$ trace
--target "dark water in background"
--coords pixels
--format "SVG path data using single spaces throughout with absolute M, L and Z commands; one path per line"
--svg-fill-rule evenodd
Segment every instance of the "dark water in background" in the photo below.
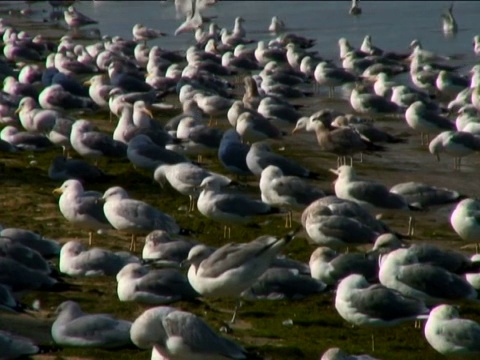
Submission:
M 450 5 L 450 1 L 388 1 L 361 1 L 363 15 L 354 18 L 348 14 L 350 1 L 219 1 L 215 6 L 208 9 L 205 14 L 209 16 L 217 16 L 216 22 L 220 26 L 232 29 L 235 16 L 244 17 L 248 37 L 258 40 L 271 38 L 267 30 L 271 17 L 276 15 L 283 19 L 291 31 L 317 40 L 316 48 L 323 57 L 336 58 L 338 53 L 337 39 L 345 36 L 354 46 L 359 46 L 366 33 L 372 35 L 374 44 L 386 50 L 406 51 L 409 43 L 416 38 L 420 39 L 426 48 L 448 54 L 465 54 L 464 62 L 473 63 L 472 38 L 475 34 L 480 34 L 480 1 L 455 1 L 454 14 L 459 25 L 459 32 L 455 37 L 447 38 L 442 34 L 440 13 Z M 171 34 L 183 20 L 176 18 L 173 1 L 80 1 L 76 6 L 82 12 L 99 21 L 98 27 L 102 34 L 119 35 L 125 38 L 132 38 L 131 30 L 134 23 L 141 23 Z M 167 48 L 180 49 L 193 43 L 193 35 L 189 33 L 160 39 L 150 42 Z M 32 5 L 33 10 L 51 9 L 46 2 Z M 38 12 L 32 16 L 40 18 L 47 17 L 44 13 Z M 15 1 L 15 6 L 24 6 L 21 1 Z

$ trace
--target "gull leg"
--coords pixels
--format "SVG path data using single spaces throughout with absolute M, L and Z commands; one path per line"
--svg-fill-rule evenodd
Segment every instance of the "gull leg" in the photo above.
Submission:
M 131 238 L 130 251 L 131 251 L 135 252 L 136 250 L 136 238 L 135 234 L 132 234 Z
M 228 235 L 228 239 L 232 238 L 231 237 L 231 227 L 229 226 L 227 227 Z
M 197 157 L 197 161 L 198 163 L 202 163 L 203 159 L 202 155 L 200 154 L 198 154 Z
M 231 324 L 235 323 L 237 312 L 239 308 L 240 308 L 242 304 L 240 300 L 237 300 L 234 310 L 234 312 L 231 320 L 230 321 Z
M 461 166 L 461 159 L 463 158 L 459 157 L 457 159 L 457 168 L 460 172 Z
M 371 337 L 372 348 L 372 352 L 376 351 L 375 350 L 375 341 L 374 334 L 372 334 Z
M 350 162 L 350 166 L 353 167 L 353 157 L 351 156 L 349 156 Z M 361 161 L 359 162 L 364 162 L 362 160 L 362 156 L 361 158 Z M 361 156 L 363 155 L 361 154 L 360 154 Z
M 89 246 L 92 246 L 93 238 L 93 233 L 91 230 L 89 233 Z
M 421 132 L 421 145 L 424 145 L 424 134 L 425 133 Z
M 227 236 L 227 225 L 224 225 L 224 240 Z
M 363 163 L 363 154 L 361 151 L 360 156 L 360 162 Z
M 407 235 L 409 236 L 413 236 L 414 235 L 415 221 L 414 217 L 410 216 L 409 219 L 408 227 L 408 231 Z
M 426 135 L 427 141 L 426 145 L 428 145 L 430 142 L 430 135 L 428 132 Z

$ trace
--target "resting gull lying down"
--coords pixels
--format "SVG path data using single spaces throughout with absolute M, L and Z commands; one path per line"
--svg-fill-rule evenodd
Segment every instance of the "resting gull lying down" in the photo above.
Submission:
M 480 324 L 472 320 L 460 318 L 457 308 L 451 305 L 440 305 L 432 309 L 429 316 L 424 329 L 424 334 L 427 341 L 436 351 L 445 356 L 459 356 L 466 357 L 470 356 L 477 357 L 480 355 Z
M 247 359 L 247 353 L 245 349 L 232 341 L 216 334 L 209 325 L 200 318 L 193 314 L 175 309 L 171 307 L 162 306 L 153 308 L 147 310 L 136 319 L 132 325 L 130 332 L 130 336 L 133 343 L 138 347 L 142 349 L 152 349 L 152 358 L 161 359 L 169 358 L 174 359 L 236 359 L 240 360 Z
M 154 230 L 145 237 L 145 244 L 142 251 L 142 259 L 148 262 L 154 262 L 156 263 L 172 265 L 173 267 L 180 266 L 181 262 L 187 259 L 189 251 L 193 246 L 198 245 L 198 242 L 184 238 L 172 238 L 166 231 L 160 230 Z
M 56 344 L 63 346 L 105 348 L 109 349 L 127 346 L 131 344 L 130 335 L 131 322 L 123 320 L 119 320 L 108 314 L 88 314 L 84 313 L 76 302 L 72 301 L 65 301 L 57 307 L 56 311 L 57 317 L 52 325 L 51 332 L 52 337 Z
M 199 296 L 192 287 L 188 281 L 187 277 L 177 269 L 156 269 L 150 270 L 146 267 L 139 264 L 127 264 L 117 275 L 117 294 L 120 301 L 131 301 L 154 305 L 160 305 L 167 304 L 182 300 L 192 300 Z
M 60 255 L 59 266 L 60 272 L 73 276 L 115 276 L 126 264 L 139 262 L 138 258 L 128 253 L 114 253 L 108 250 L 97 248 L 86 249 L 79 241 L 71 240 L 63 245 Z

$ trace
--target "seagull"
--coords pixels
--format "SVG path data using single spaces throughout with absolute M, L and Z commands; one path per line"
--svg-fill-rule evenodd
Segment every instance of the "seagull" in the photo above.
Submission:
M 361 1 L 359 0 L 352 0 L 352 2 L 351 6 L 349 10 L 349 14 L 352 15 L 356 16 L 361 14 L 362 12 L 362 10 L 358 4 Z
M 301 210 L 312 202 L 321 197 L 325 196 L 325 193 L 316 187 L 309 184 L 300 178 L 295 176 L 285 176 L 280 168 L 273 165 L 269 165 L 262 171 L 259 183 L 262 201 L 272 206 L 281 207 L 285 207 L 292 209 Z M 292 211 L 288 211 L 285 227 L 292 227 Z
M 443 304 L 432 309 L 429 316 L 424 329 L 424 334 L 427 341 L 436 351 L 445 356 L 476 357 L 480 356 L 480 324 L 472 320 L 460 318 L 457 308 L 455 306 Z
M 358 180 L 354 170 L 351 166 L 343 165 L 336 170 L 330 169 L 331 172 L 338 175 L 337 181 L 335 183 L 335 193 L 337 197 L 355 202 L 369 210 L 379 209 L 380 211 L 391 210 L 407 211 L 420 209 L 407 203 L 403 196 L 393 193 L 385 185 L 372 181 Z M 413 219 L 410 217 L 409 224 L 408 234 L 412 234 L 414 230 Z
M 208 177 L 214 177 L 220 186 L 227 186 L 231 184 L 232 180 L 223 175 L 206 170 L 198 166 L 188 162 L 182 162 L 175 164 L 164 164 L 160 165 L 155 169 L 153 177 L 155 181 L 159 183 L 163 187 L 166 181 L 176 190 L 183 195 L 188 195 L 190 200 L 189 207 L 189 211 L 194 211 L 195 199 L 199 194 L 201 190 L 199 188 L 203 180 Z
M 253 216 L 275 214 L 281 211 L 277 208 L 269 205 L 261 201 L 252 199 L 247 197 L 242 194 L 233 194 L 221 192 L 218 178 L 214 177 L 206 177 L 199 186 L 202 190 L 197 201 L 197 207 L 200 213 L 206 217 L 226 224 L 224 227 L 224 237 L 230 238 L 230 224 L 239 224 L 246 225 L 251 222 Z
M 370 281 L 372 281 L 376 279 L 378 271 L 378 263 L 376 259 L 361 253 L 351 253 L 339 254 L 333 249 L 326 247 L 319 247 L 313 251 L 310 257 L 309 264 L 312 277 L 319 280 L 329 285 L 335 285 L 343 279 L 352 274 L 360 274 Z
M 132 237 L 130 247 L 130 251 L 135 251 L 136 247 L 136 235 L 150 232 L 154 230 L 164 230 L 170 233 L 179 233 L 180 229 L 173 217 L 158 210 L 152 206 L 142 201 L 129 198 L 128 194 L 123 188 L 116 186 L 106 190 L 102 198 L 104 203 L 103 208 L 105 216 L 111 225 L 117 230 L 131 233 Z
M 426 319 L 429 311 L 425 304 L 422 300 L 408 297 L 398 291 L 379 284 L 370 285 L 362 275 L 356 274 L 352 274 L 341 280 L 336 290 L 335 307 L 340 316 L 348 322 L 354 325 L 361 326 L 394 326 L 406 321 Z M 374 351 L 374 339 L 372 335 L 372 351 Z
M 148 268 L 137 263 L 126 264 L 116 275 L 117 285 L 117 293 L 119 300 L 123 302 L 130 301 L 153 305 L 161 305 L 183 300 L 193 300 L 198 296 L 189 283 L 187 277 L 177 269 L 157 269 L 149 270 Z
M 167 34 L 155 29 L 149 28 L 142 24 L 135 24 L 133 27 L 132 31 L 133 37 L 135 41 L 143 41 L 145 46 L 148 40 L 156 39 L 157 38 L 162 36 L 166 36 Z
M 428 304 L 437 304 L 445 301 L 466 300 L 471 300 L 475 301 L 477 297 L 477 293 L 473 287 L 462 277 L 448 271 L 444 268 L 427 263 L 419 263 L 415 253 L 409 252 L 409 249 L 399 248 L 380 258 L 380 264 L 379 279 L 381 284 L 392 289 L 399 291 L 404 295 L 424 300 Z
M 241 293 L 252 285 L 270 266 L 282 248 L 294 238 L 295 231 L 281 238 L 277 238 L 269 235 L 262 236 L 248 243 L 229 243 L 219 248 L 212 253 L 212 250 L 204 245 L 197 245 L 190 250 L 186 263 L 190 264 L 188 272 L 188 279 L 193 288 L 201 295 L 207 297 L 239 297 Z M 231 322 L 234 323 L 239 305 L 237 302 Z
M 444 34 L 447 35 L 452 35 L 457 33 L 458 31 L 458 26 L 456 21 L 453 15 L 453 9 L 454 3 L 452 0 L 452 2 L 448 9 L 441 15 L 442 21 L 442 29 Z
M 89 244 L 91 247 L 93 240 L 93 230 L 111 229 L 111 225 L 109 223 L 102 210 L 102 205 L 98 202 L 102 194 L 94 192 L 85 192 L 81 183 L 78 180 L 72 179 L 64 182 L 60 187 L 53 190 L 53 194 L 61 194 L 59 201 L 59 207 L 62 214 L 66 219 L 74 225 L 82 228 L 86 228 L 89 232 Z
M 455 124 L 447 118 L 440 115 L 435 111 L 428 110 L 425 104 L 421 101 L 417 101 L 412 103 L 405 112 L 405 119 L 408 125 L 414 130 L 421 133 L 421 144 L 424 145 L 424 133 L 426 133 L 428 143 L 429 141 L 429 133 L 437 133 L 443 130 L 455 130 Z
M 136 346 L 142 349 L 152 349 L 152 359 L 225 359 L 244 360 L 248 358 L 246 350 L 232 341 L 216 334 L 209 325 L 196 315 L 170 307 L 161 306 L 145 310 L 134 322 L 130 331 L 131 340 Z
M 271 22 L 268 28 L 268 30 L 269 32 L 277 34 L 281 32 L 285 31 L 285 23 L 281 20 L 280 20 L 278 16 L 273 16 L 271 20 Z
M 438 161 L 440 161 L 439 153 L 444 152 L 454 157 L 454 170 L 460 170 L 462 157 L 464 157 L 480 150 L 480 136 L 475 135 L 468 132 L 460 131 L 444 131 L 431 140 L 429 144 L 429 150 L 431 154 L 436 155 Z
M 57 317 L 51 328 L 52 337 L 55 343 L 62 346 L 88 347 L 113 349 L 128 346 L 131 342 L 129 334 L 132 323 L 125 320 L 119 320 L 108 314 L 88 314 L 84 313 L 76 302 L 72 301 L 65 301 L 58 306 L 56 310 Z
M 472 198 L 468 198 L 459 202 L 450 216 L 450 223 L 455 232 L 459 235 L 462 240 L 475 243 L 478 245 L 480 241 L 480 201 Z

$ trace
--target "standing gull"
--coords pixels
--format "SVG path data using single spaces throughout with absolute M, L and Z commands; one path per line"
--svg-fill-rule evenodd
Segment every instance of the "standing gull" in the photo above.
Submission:
M 361 1 L 359 0 L 352 0 L 352 2 L 351 6 L 349 10 L 349 14 L 352 15 L 356 16 L 361 14 L 362 12 L 362 10 L 358 4 Z
M 394 326 L 406 321 L 426 319 L 429 311 L 422 300 L 408 297 L 395 290 L 390 289 L 380 284 L 370 285 L 362 275 L 352 274 L 342 280 L 337 287 L 335 301 L 335 307 L 340 316 L 348 322 L 358 326 Z M 372 335 L 372 351 L 374 351 L 374 340 Z
M 102 210 L 102 205 L 98 202 L 102 195 L 89 192 L 85 192 L 81 183 L 77 180 L 72 179 L 64 182 L 61 187 L 54 189 L 53 193 L 61 194 L 59 201 L 59 207 L 62 214 L 66 219 L 74 225 L 82 228 L 86 228 L 89 232 L 89 245 L 92 245 L 93 237 L 93 231 L 103 229 L 112 229 Z
M 325 196 L 325 193 L 314 186 L 308 184 L 303 180 L 294 176 L 285 176 L 280 168 L 269 164 L 262 172 L 259 184 L 262 201 L 272 206 L 281 207 L 286 207 L 290 209 L 301 210 L 312 202 L 321 197 Z M 285 227 L 292 227 L 292 210 L 288 211 Z
M 480 151 L 480 136 L 475 135 L 468 132 L 460 131 L 444 131 L 431 140 L 429 144 L 429 150 L 431 154 L 436 155 L 438 161 L 440 161 L 440 153 L 443 152 L 453 157 L 454 161 L 454 170 L 460 170 L 462 157 L 472 154 L 476 152 Z
M 253 175 L 248 166 L 247 167 L 246 157 L 250 149 L 250 146 L 241 142 L 240 136 L 235 129 L 230 129 L 225 131 L 222 137 L 218 150 L 218 158 L 220 162 L 226 170 L 239 176 L 244 176 Z
M 131 328 L 130 335 L 132 342 L 138 347 L 144 349 L 152 349 L 152 359 L 174 359 L 178 360 L 195 359 L 227 359 L 242 360 L 247 359 L 247 353 L 245 349 L 232 341 L 216 334 L 209 325 L 199 317 L 189 312 L 181 311 L 171 307 L 162 306 L 148 309 L 135 320 Z
M 204 179 L 208 177 L 214 177 L 220 186 L 227 186 L 233 181 L 223 175 L 208 171 L 194 164 L 185 162 L 174 164 L 164 164 L 157 167 L 154 173 L 154 180 L 158 182 L 163 187 L 166 180 L 177 191 L 184 195 L 188 195 L 190 200 L 189 207 L 189 211 L 193 211 L 195 202 L 194 200 L 200 192 L 199 187 Z
M 378 210 L 383 211 L 388 210 L 392 210 L 406 211 L 418 209 L 408 204 L 402 196 L 389 191 L 387 187 L 382 184 L 371 181 L 361 180 L 358 179 L 353 168 L 349 166 L 344 165 L 335 170 L 333 169 L 329 170 L 339 176 L 335 184 L 335 193 L 337 197 L 355 202 L 369 210 Z M 410 217 L 408 234 L 413 234 L 413 221 Z
M 458 26 L 456 21 L 453 15 L 453 8 L 454 2 L 452 1 L 451 5 L 441 14 L 442 22 L 442 29 L 444 34 L 447 35 L 451 35 L 456 34 L 458 30 Z
M 225 193 L 220 190 L 219 180 L 214 177 L 206 177 L 199 186 L 202 190 L 198 198 L 197 207 L 201 214 L 216 221 L 226 224 L 224 228 L 224 237 L 230 238 L 230 224 L 240 224 L 244 225 L 249 224 L 254 216 L 279 213 L 279 209 L 271 206 L 261 201 L 251 199 L 241 194 L 235 194 Z
M 86 120 L 78 120 L 73 124 L 70 139 L 71 143 L 74 150 L 84 157 L 90 157 L 95 159 L 95 162 L 98 162 L 98 159 L 103 156 L 118 158 L 125 157 L 126 155 L 127 146 L 120 142 L 113 140 L 111 136 L 101 132 L 95 131 L 92 124 Z
M 165 230 L 170 233 L 177 233 L 181 230 L 173 217 L 158 210 L 145 202 L 129 198 L 127 193 L 122 187 L 113 187 L 106 190 L 102 198 L 104 202 L 103 210 L 106 217 L 110 224 L 117 230 L 132 233 L 130 251 L 135 251 L 136 247 L 136 238 L 137 234 L 143 234 L 155 230 Z
M 440 115 L 434 111 L 428 110 L 425 104 L 421 101 L 416 101 L 409 106 L 405 113 L 405 120 L 410 127 L 416 131 L 421 133 L 421 144 L 424 145 L 424 133 L 426 133 L 428 143 L 429 141 L 429 134 L 436 133 L 446 130 L 455 130 L 455 124 L 447 118 Z
M 147 41 L 150 40 L 155 39 L 161 36 L 165 36 L 166 34 L 155 29 L 149 28 L 147 27 L 142 24 L 135 24 L 133 27 L 132 32 L 134 40 L 138 42 L 139 41 L 143 41 L 145 45 Z
M 243 243 L 239 244 L 231 243 L 225 245 L 216 250 L 212 253 L 211 249 L 203 245 L 197 245 L 190 250 L 187 261 L 190 265 L 188 272 L 188 278 L 192 286 L 200 295 L 208 297 L 238 297 L 242 292 L 248 288 L 267 270 L 282 248 L 292 240 L 294 233 L 289 233 L 286 237 L 278 238 L 271 236 L 262 236 L 248 243 Z M 238 303 L 232 316 L 231 323 L 235 321 Z

